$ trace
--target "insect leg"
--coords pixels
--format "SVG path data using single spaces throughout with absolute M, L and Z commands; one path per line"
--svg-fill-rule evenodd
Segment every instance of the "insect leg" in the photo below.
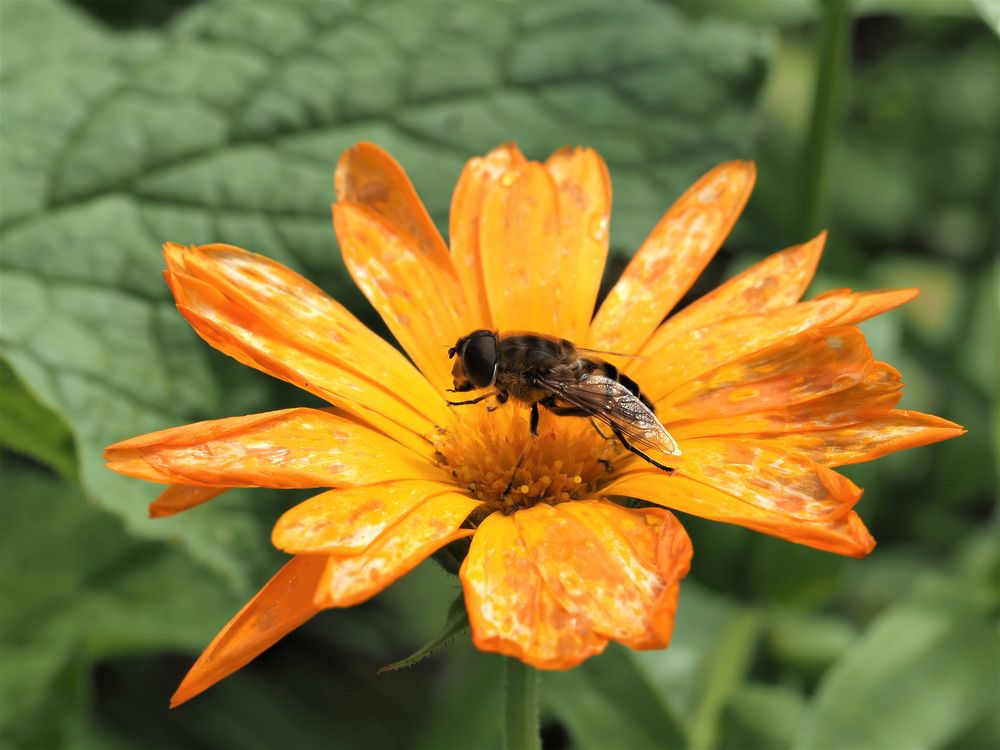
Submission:
M 531 439 L 523 448 L 516 462 L 509 481 L 505 489 L 501 495 L 501 498 L 505 498 L 510 492 L 512 488 L 516 473 L 522 465 L 528 451 L 533 442 L 534 438 L 538 435 L 537 430 L 539 419 L 539 414 L 538 403 L 536 402 L 531 405 L 531 411 L 529 421 Z
M 487 407 L 487 411 L 491 412 L 496 410 L 500 406 L 505 404 L 509 398 L 509 394 L 506 392 L 497 392 L 496 399 L 496 404 L 492 406 Z
M 624 447 L 631 452 L 639 456 L 649 463 L 669 474 L 673 474 L 675 469 L 667 466 L 653 459 L 631 444 L 624 435 L 619 428 L 611 424 L 611 428 L 615 435 Z
M 478 397 L 471 400 L 455 402 L 449 401 L 446 402 L 449 406 L 466 405 L 476 404 L 492 396 L 497 396 L 499 401 L 500 391 L 494 391 Z

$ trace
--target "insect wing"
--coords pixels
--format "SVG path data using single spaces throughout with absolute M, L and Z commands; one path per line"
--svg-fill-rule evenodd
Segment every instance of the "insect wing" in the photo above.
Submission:
M 592 375 L 579 381 L 545 378 L 540 379 L 540 384 L 559 398 L 586 411 L 597 419 L 620 430 L 629 440 L 639 445 L 677 456 L 682 455 L 677 443 L 651 410 L 637 397 L 622 384 L 613 379 L 602 376 Z

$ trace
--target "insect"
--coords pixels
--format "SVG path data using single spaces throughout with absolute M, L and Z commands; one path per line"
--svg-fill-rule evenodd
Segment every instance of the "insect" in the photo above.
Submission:
M 641 449 L 651 449 L 675 456 L 681 455 L 676 442 L 656 416 L 654 406 L 641 392 L 637 384 L 612 364 L 589 355 L 607 353 L 579 348 L 567 340 L 530 332 L 502 333 L 480 329 L 460 338 L 448 352 L 449 358 L 456 358 L 452 373 L 454 384 L 453 393 L 493 387 L 493 391 L 467 401 L 448 402 L 453 406 L 474 404 L 494 396 L 500 405 L 510 398 L 530 406 L 530 432 L 536 438 L 540 405 L 560 416 L 587 417 L 604 423 L 625 448 L 655 466 L 671 474 L 674 470 L 651 457 Z

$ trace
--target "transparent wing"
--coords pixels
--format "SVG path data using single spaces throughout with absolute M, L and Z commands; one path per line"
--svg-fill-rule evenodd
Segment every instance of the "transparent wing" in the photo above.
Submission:
M 579 381 L 548 376 L 539 378 L 537 382 L 560 399 L 587 412 L 597 419 L 618 429 L 631 443 L 677 456 L 682 455 L 677 443 L 651 410 L 637 397 L 619 382 L 603 376 L 592 375 Z

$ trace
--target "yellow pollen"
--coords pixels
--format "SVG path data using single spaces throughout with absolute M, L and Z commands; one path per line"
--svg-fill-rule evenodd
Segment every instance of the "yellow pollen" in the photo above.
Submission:
M 455 407 L 457 425 L 449 431 L 441 431 L 433 437 L 439 465 L 449 471 L 456 482 L 490 509 L 508 513 L 540 503 L 553 504 L 597 495 L 612 475 L 614 463 L 624 460 L 628 455 L 616 440 L 603 439 L 586 419 L 556 416 L 542 408 L 537 438 L 529 434 L 529 408 L 512 401 L 490 412 L 486 403 Z

